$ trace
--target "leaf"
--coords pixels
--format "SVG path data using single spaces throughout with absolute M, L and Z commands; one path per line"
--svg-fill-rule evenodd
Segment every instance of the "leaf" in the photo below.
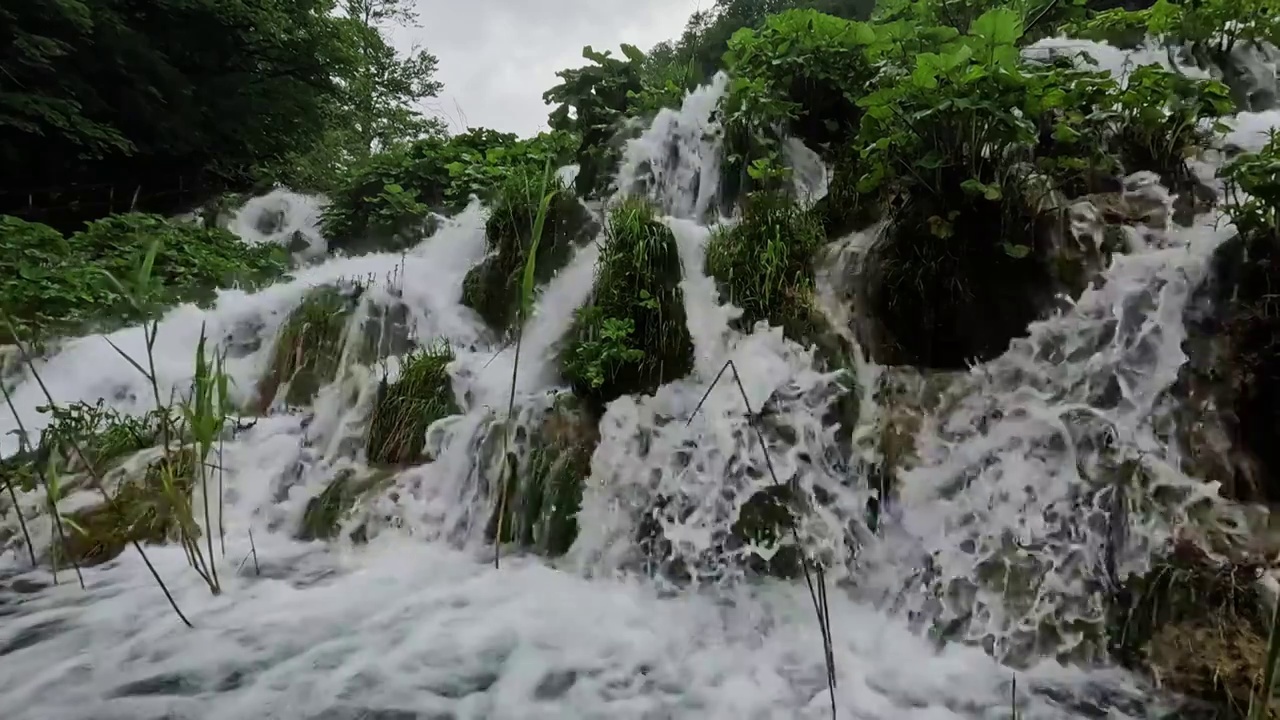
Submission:
M 1012 45 L 1023 35 L 1023 28 L 1021 14 L 1009 8 L 994 8 L 984 13 L 971 23 L 969 34 L 983 39 L 993 45 Z
M 1014 245 L 1004 241 L 1002 244 L 1003 249 L 1008 256 L 1017 259 L 1022 259 L 1028 256 L 1031 250 L 1030 246 L 1024 245 Z

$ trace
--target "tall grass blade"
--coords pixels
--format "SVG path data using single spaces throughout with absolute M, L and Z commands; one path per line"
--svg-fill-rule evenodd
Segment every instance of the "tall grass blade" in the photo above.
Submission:
M 33 567 L 38 564 L 34 550 L 34 545 L 13 485 L 12 479 L 7 473 L 3 479 L 11 499 L 12 506 L 16 514 L 25 543 L 28 550 L 31 563 Z M 0 381 L 0 390 L 3 394 L 7 405 L 16 420 L 19 427 L 19 452 L 23 452 L 27 446 L 27 436 L 7 388 Z
M 1269 717 L 1274 689 L 1277 666 L 1280 661 L 1280 597 L 1276 597 L 1273 611 L 1268 639 L 1267 651 L 1260 693 L 1251 696 L 1248 714 L 1249 720 L 1262 720 Z
M 519 313 L 516 325 L 516 338 L 506 423 L 504 430 L 504 457 L 509 456 L 517 380 L 524 325 L 532 310 L 536 270 L 537 251 L 540 244 L 551 202 L 557 191 L 547 191 L 551 174 L 550 158 L 545 165 L 539 190 L 540 200 L 537 213 L 532 224 L 530 244 L 522 271 Z M 499 567 L 502 541 L 507 506 L 508 486 L 515 472 L 513 463 L 504 461 L 499 488 L 498 514 L 494 539 L 494 568 Z
M 811 562 L 805 554 L 801 551 L 801 568 L 811 598 L 822 636 L 830 701 L 831 716 L 834 720 L 837 716 L 837 706 L 835 694 L 836 678 L 834 659 L 834 649 L 831 631 L 824 570 Z M 785 487 L 778 479 L 766 441 L 735 365 L 731 359 L 726 362 L 704 394 L 686 423 L 688 427 L 718 383 L 727 371 L 732 370 L 734 380 L 747 412 L 748 420 L 761 447 L 765 460 L 767 470 L 775 487 Z M 794 516 L 788 513 L 787 525 L 798 548 L 802 546 Z M 797 493 L 799 488 L 793 483 L 789 486 Z

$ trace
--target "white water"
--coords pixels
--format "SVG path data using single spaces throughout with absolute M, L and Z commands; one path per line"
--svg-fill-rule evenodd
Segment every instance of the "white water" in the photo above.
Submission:
M 725 381 L 686 427 L 697 401 L 727 358 L 735 361 L 753 409 L 765 407 L 794 440 L 769 432 L 778 475 L 826 495 L 801 526 L 803 544 L 830 566 L 831 615 L 840 717 L 870 720 L 1006 717 L 1013 673 L 974 645 L 937 646 L 912 630 L 913 618 L 960 622 L 960 633 L 1020 662 L 1018 705 L 1024 718 L 1146 717 L 1149 693 L 1123 672 L 1031 662 L 1038 656 L 1086 650 L 1100 610 L 1095 579 L 1103 534 L 1093 517 L 1106 464 L 1139 454 L 1180 502 L 1197 491 L 1160 435 L 1168 386 L 1181 362 L 1182 310 L 1223 230 L 1201 227 L 1173 232 L 1167 246 L 1121 258 L 1071 312 L 1038 324 L 1005 355 L 960 380 L 957 401 L 920 433 L 922 465 L 908 475 L 878 539 L 861 522 L 869 491 L 856 458 L 841 457 L 822 414 L 835 395 L 835 379 L 813 369 L 811 354 L 764 327 L 746 336 L 728 330 L 733 309 L 720 305 L 700 263 L 708 230 L 698 225 L 716 198 L 712 113 L 723 79 L 660 118 L 628 148 L 619 187 L 648 192 L 670 215 L 682 257 L 688 320 L 697 355 L 694 374 L 647 397 L 618 399 L 605 415 L 573 549 L 557 563 L 509 556 L 494 570 L 482 534 L 490 506 L 488 448 L 505 407 L 515 349 L 490 346 L 475 316 L 457 303 L 464 274 L 484 253 L 482 209 L 474 206 L 409 253 L 328 260 L 258 294 L 226 291 L 213 309 L 179 308 L 163 319 L 156 354 L 162 392 L 187 387 L 200 324 L 234 354 L 229 370 L 246 400 L 269 359 L 271 338 L 308 288 L 343 278 L 398 275 L 417 339 L 447 338 L 459 354 L 451 370 L 465 415 L 440 421 L 428 433 L 435 462 L 406 471 L 367 511 L 372 539 L 367 546 L 292 541 L 304 505 L 340 467 L 360 460 L 351 450 L 377 374 L 355 374 L 322 392 L 309 416 L 282 414 L 260 420 L 225 446 L 227 556 L 219 564 L 225 592 L 213 598 L 173 547 L 149 552 L 196 629 L 182 627 L 134 553 L 86 573 L 87 592 L 69 584 L 18 594 L 13 575 L 0 584 L 0 717 L 13 720 L 208 718 L 819 718 L 829 716 L 820 639 L 806 592 L 796 582 L 744 582 L 723 541 L 739 506 L 769 481 L 738 395 Z M 518 410 L 526 419 L 547 405 L 556 341 L 589 291 L 596 248 L 587 247 L 542 291 L 521 352 Z M 98 336 L 72 341 L 39 367 L 59 402 L 100 398 L 129 413 L 147 409 L 144 380 Z M 1122 564 L 1138 569 L 1182 506 L 1135 509 Z M 671 545 L 660 558 L 640 551 L 634 531 L 661 496 L 669 502 L 655 515 Z M 14 398 L 29 427 L 41 427 L 39 389 L 25 381 Z M 693 583 L 678 587 L 646 574 L 677 563 Z M 128 353 L 142 352 L 142 333 L 134 327 L 111 336 Z M 3 417 L 0 448 L 13 452 L 12 418 Z M 1 560 L 11 573 L 26 571 L 15 547 Z M 385 284 L 374 284 L 368 302 L 390 303 Z M 26 572 L 22 585 L 47 584 L 47 572 Z M 865 367 L 864 384 L 887 371 Z M 258 560 L 248 559 L 250 529 Z

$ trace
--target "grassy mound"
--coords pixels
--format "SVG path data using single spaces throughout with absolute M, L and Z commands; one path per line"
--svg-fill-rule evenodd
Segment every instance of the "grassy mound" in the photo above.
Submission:
M 256 413 L 265 412 L 274 401 L 281 385 L 288 383 L 284 402 L 293 407 L 306 405 L 314 398 L 319 389 L 337 377 L 348 322 L 356 306 L 351 292 L 335 286 L 323 286 L 311 290 L 282 326 L 275 343 L 272 361 L 267 373 L 257 387 Z
M 559 396 L 533 436 L 531 450 L 518 467 L 516 480 L 507 482 L 507 497 L 505 503 L 496 504 L 487 531 L 490 541 L 496 536 L 498 523 L 497 506 L 505 507 L 506 515 L 502 523 L 502 542 L 518 544 L 549 556 L 557 556 L 567 551 L 575 539 L 578 531 L 577 517 L 585 481 L 590 476 L 590 461 L 599 440 L 596 417 L 571 394 Z
M 816 305 L 813 296 L 815 280 L 813 265 L 814 255 L 825 241 L 820 216 L 802 209 L 782 193 L 756 192 L 747 197 L 741 223 L 715 232 L 708 244 L 706 252 L 706 270 L 718 281 L 722 296 L 744 311 L 736 323 L 739 330 L 747 331 L 759 321 L 782 327 L 787 337 L 807 345 L 816 344 L 825 362 L 842 365 L 848 351 Z
M 542 176 L 528 173 L 512 174 L 501 187 L 491 208 L 486 230 L 488 257 L 469 272 L 464 281 L 462 303 L 473 309 L 494 329 L 505 334 L 511 330 L 518 317 L 521 297 L 521 277 L 534 241 L 534 232 L 540 205 L 548 194 L 552 193 L 536 251 L 534 277 L 536 284 L 545 283 L 568 262 L 574 248 L 589 242 L 597 231 L 588 212 L 555 176 L 551 177 L 544 184 Z
M 611 211 L 605 240 L 598 263 L 591 298 L 578 312 L 561 357 L 562 372 L 576 393 L 596 409 L 625 394 L 654 392 L 661 385 L 686 375 L 693 367 L 693 345 L 687 327 L 681 288 L 682 269 L 674 235 L 656 217 L 651 207 L 641 200 L 629 199 Z
M 427 349 L 416 350 L 402 359 L 400 377 L 393 383 L 382 380 L 371 419 L 367 449 L 368 461 L 373 464 L 408 465 L 429 460 L 423 453 L 426 429 L 435 421 L 460 412 L 454 397 L 447 365 L 455 359 L 451 348 L 443 342 Z

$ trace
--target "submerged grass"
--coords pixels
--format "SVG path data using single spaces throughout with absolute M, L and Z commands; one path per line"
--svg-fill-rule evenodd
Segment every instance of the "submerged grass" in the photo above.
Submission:
M 353 297 L 362 286 L 357 286 L 351 294 L 336 286 L 321 286 L 310 291 L 284 324 L 275 342 L 274 354 L 268 371 L 258 386 L 255 411 L 261 415 L 275 399 L 281 385 L 288 382 L 285 402 L 292 406 L 301 406 L 313 399 L 320 388 L 335 378 L 338 373 L 347 326 L 354 309 Z

